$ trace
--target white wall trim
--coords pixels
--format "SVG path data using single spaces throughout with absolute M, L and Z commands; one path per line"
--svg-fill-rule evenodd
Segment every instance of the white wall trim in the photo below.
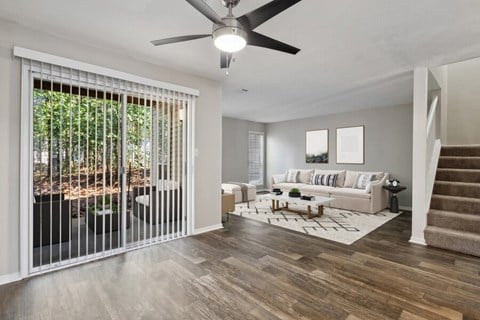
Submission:
M 196 186 L 196 177 L 195 179 L 196 171 L 196 158 L 198 155 L 198 149 L 196 143 L 196 99 L 193 99 L 191 108 L 188 109 L 187 112 L 189 111 L 190 123 L 191 123 L 189 136 L 191 140 L 187 140 L 189 153 L 190 153 L 189 160 L 189 167 L 190 173 L 188 176 L 190 177 L 190 181 L 189 188 L 190 186 L 189 194 L 191 198 L 189 203 L 190 207 L 189 214 L 190 212 L 190 223 L 187 230 L 187 234 L 190 235 L 195 233 L 196 207 L 196 192 L 195 194 Z
M 418 245 L 427 246 L 427 245 L 424 238 L 420 238 L 412 237 L 409 241 L 409 243 L 417 244 Z
M 405 211 L 412 211 L 412 207 L 406 206 L 399 206 L 399 209 Z
M 0 275 L 0 285 L 2 285 L 17 281 L 21 280 L 22 278 L 19 272 L 15 272 L 17 273 L 6 274 L 4 275 Z
M 27 276 L 29 272 L 29 258 L 33 255 L 31 246 L 28 245 L 33 234 L 33 225 L 31 219 L 31 215 L 33 200 L 33 186 L 30 177 L 33 176 L 32 170 L 33 166 L 31 160 L 31 152 L 30 152 L 32 137 L 33 120 L 30 115 L 30 111 L 33 93 L 31 89 L 33 80 L 30 76 L 30 71 L 22 62 L 21 71 L 21 109 L 20 113 L 21 119 L 21 126 L 20 139 L 21 143 L 20 148 L 20 218 L 20 231 L 19 251 L 20 259 L 20 276 L 23 277 Z
M 218 224 L 201 228 L 199 228 L 195 229 L 194 234 L 194 235 L 198 235 L 199 234 L 208 232 L 216 230 L 221 229 L 223 228 L 223 224 L 219 223 L 221 224 Z
M 138 83 L 149 86 L 157 87 L 178 92 L 199 96 L 199 90 L 194 89 L 170 83 L 155 80 L 142 77 L 124 72 L 111 69 L 70 59 L 49 54 L 25 48 L 14 46 L 13 51 L 14 56 L 34 60 L 43 62 L 68 68 L 76 69 L 82 71 L 101 75 L 128 81 Z

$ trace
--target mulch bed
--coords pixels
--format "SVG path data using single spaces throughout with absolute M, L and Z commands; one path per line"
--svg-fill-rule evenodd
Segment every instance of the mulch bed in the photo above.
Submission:
M 39 175 L 34 175 L 34 195 L 64 194 L 65 199 L 72 199 L 71 206 L 72 217 L 80 217 L 84 216 L 88 208 L 97 207 L 101 207 L 103 203 L 103 195 L 110 198 L 111 203 L 118 206 L 120 188 L 118 174 L 112 172 L 110 178 L 110 173 L 106 174 L 104 179 L 103 173 L 91 174 L 70 175 L 72 176 L 64 175 L 60 181 L 60 176 L 51 178 Z M 128 192 L 128 199 L 131 199 L 133 187 L 142 186 L 148 186 L 150 182 L 149 172 L 139 168 L 139 170 L 132 170 Z

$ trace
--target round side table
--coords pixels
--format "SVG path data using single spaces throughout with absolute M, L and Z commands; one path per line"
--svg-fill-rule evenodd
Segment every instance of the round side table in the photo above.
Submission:
M 395 213 L 399 213 L 398 202 L 397 194 L 402 191 L 406 189 L 408 189 L 404 186 L 399 186 L 395 187 L 391 186 L 383 186 L 383 188 L 387 190 L 391 193 L 390 202 L 390 212 Z

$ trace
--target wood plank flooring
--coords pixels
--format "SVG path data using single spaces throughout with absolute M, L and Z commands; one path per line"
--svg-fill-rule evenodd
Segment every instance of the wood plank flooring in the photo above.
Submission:
M 350 246 L 343 245 L 254 221 L 232 216 L 224 229 L 131 252 L 111 258 L 29 279 L 0 287 L 0 319 L 273 319 L 400 319 L 404 320 L 429 319 L 480 319 L 480 258 L 409 244 L 411 217 L 407 212 Z

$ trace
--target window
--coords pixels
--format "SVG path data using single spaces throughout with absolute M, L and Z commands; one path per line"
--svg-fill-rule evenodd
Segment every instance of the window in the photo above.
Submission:
M 248 175 L 249 183 L 255 185 L 259 186 L 264 185 L 264 132 L 249 132 L 248 141 Z

